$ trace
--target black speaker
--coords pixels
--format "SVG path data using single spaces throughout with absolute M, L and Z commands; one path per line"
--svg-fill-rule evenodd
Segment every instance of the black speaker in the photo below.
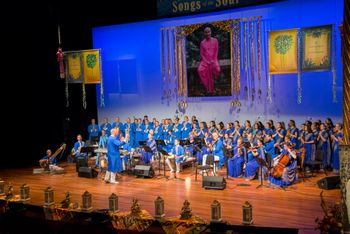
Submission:
M 226 181 L 223 176 L 203 176 L 202 187 L 206 189 L 215 189 L 222 190 L 226 188 Z
M 322 189 L 327 189 L 325 190 L 340 188 L 340 176 L 329 176 L 322 179 L 317 182 L 318 187 Z
M 150 178 L 154 176 L 154 172 L 151 166 L 145 165 L 136 165 L 134 170 L 134 174 L 139 177 L 148 177 Z
M 79 168 L 82 167 L 88 167 L 88 162 L 86 158 L 84 157 L 78 157 L 76 160 L 76 172 L 79 172 Z
M 78 172 L 78 177 L 90 178 L 94 178 L 97 177 L 98 173 L 97 171 L 90 167 L 79 167 Z

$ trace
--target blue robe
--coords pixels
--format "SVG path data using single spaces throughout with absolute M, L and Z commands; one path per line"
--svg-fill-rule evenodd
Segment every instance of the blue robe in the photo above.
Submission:
M 281 155 L 286 154 L 288 155 L 290 160 L 286 167 L 285 167 L 282 175 L 280 178 L 276 178 L 271 175 L 269 175 L 269 182 L 277 186 L 289 186 L 297 180 L 296 171 L 297 164 L 297 160 L 292 157 L 288 151 L 284 150 L 282 150 Z
M 57 163 L 57 158 L 56 157 L 50 161 L 49 164 L 52 165 L 56 165 Z M 50 157 L 47 155 L 46 155 L 42 158 L 40 159 L 42 160 L 49 160 Z
M 168 135 L 165 140 L 166 145 L 165 147 L 167 152 L 171 152 L 172 149 L 175 143 L 175 139 L 177 139 L 172 135 Z
M 122 170 L 122 165 L 119 148 L 125 144 L 125 142 L 119 141 L 119 139 L 118 138 L 113 136 L 109 136 L 107 143 L 107 147 L 108 153 L 107 152 L 108 164 L 107 171 L 109 171 L 113 173 L 121 172 Z
M 96 137 L 99 135 L 100 129 L 99 131 L 99 126 L 96 124 L 92 125 L 91 123 L 88 127 L 89 140 L 91 140 L 91 137 Z
M 142 126 L 143 130 L 143 133 L 142 140 L 144 140 L 144 141 L 148 139 L 148 136 L 149 132 L 151 129 L 149 125 L 150 124 L 142 124 L 143 128 Z
M 266 160 L 265 157 L 263 149 L 259 148 L 258 150 L 257 148 L 258 156 L 254 157 L 252 153 L 250 151 L 248 154 L 248 163 L 246 164 L 245 173 L 245 177 L 248 179 L 252 179 L 255 177 L 256 173 L 259 168 L 259 165 L 256 159 L 258 157 L 264 159 L 262 160 Z
M 184 121 L 182 125 L 181 139 L 187 139 L 189 138 L 189 134 L 192 130 L 191 124 L 188 121 L 185 125 Z
M 120 131 L 123 135 L 124 136 L 125 136 L 124 127 L 123 123 L 119 122 L 118 123 L 114 122 L 112 125 L 112 128 L 114 128 L 118 127 L 120 130 Z
M 79 147 L 85 147 L 85 142 L 81 141 L 82 142 L 77 141 L 74 145 L 74 148 L 73 146 L 75 153 L 76 151 L 76 158 L 81 157 L 85 157 L 86 155 L 86 153 L 82 153 L 78 152 Z
M 262 137 L 261 137 L 263 133 L 260 129 L 253 129 L 252 132 L 253 136 L 253 140 L 254 144 L 257 144 L 257 140 L 260 139 L 262 139 Z
M 178 156 L 184 156 L 184 148 L 180 145 L 176 146 L 176 145 L 172 148 L 171 152 L 173 155 Z M 182 158 L 178 158 L 174 161 L 176 161 L 176 163 L 181 163 L 184 159 L 184 157 L 180 157 Z
M 245 148 L 242 146 L 241 150 L 241 154 L 238 153 L 238 150 L 237 145 L 234 149 L 234 155 L 233 157 L 228 159 L 228 163 L 227 167 L 228 171 L 228 176 L 236 178 L 237 177 L 241 176 L 243 172 L 243 166 L 245 162 L 246 152 Z
M 218 156 L 219 157 L 219 161 L 218 168 L 221 168 L 224 164 L 224 159 L 223 146 L 224 148 L 223 141 L 220 139 L 218 139 L 215 143 L 213 147 L 213 152 L 211 153 L 215 156 Z
M 264 148 L 266 152 L 270 154 L 272 159 L 276 157 L 277 155 L 275 153 L 275 148 L 274 146 L 275 142 L 272 138 L 272 140 L 266 143 L 265 142 Z
M 305 154 L 305 158 L 304 162 L 307 162 L 315 159 L 314 155 L 315 153 L 315 145 L 314 143 L 310 144 L 304 143 L 303 147 L 304 147 L 306 152 Z M 313 133 L 306 133 L 304 138 L 306 142 L 314 140 L 314 136 Z
M 161 126 L 159 124 L 159 126 L 154 128 L 153 131 L 154 129 L 153 139 L 157 140 L 161 140 L 165 139 L 163 137 L 163 130 Z
M 333 149 L 332 164 L 333 170 L 337 171 L 338 173 L 340 168 L 339 157 L 339 142 L 334 140 L 333 141 Z M 342 133 L 339 132 L 334 134 L 334 136 L 337 138 L 342 138 L 344 137 Z
M 152 157 L 155 153 L 157 148 L 156 149 L 156 144 L 155 140 L 151 139 L 153 140 L 147 140 L 147 146 L 149 146 L 151 148 L 152 152 L 149 152 L 141 151 L 142 156 L 142 160 L 146 165 L 149 164 L 152 158 Z
M 330 156 L 329 151 L 330 146 L 329 143 L 329 135 L 327 131 L 326 130 L 321 132 L 320 131 L 320 135 L 324 138 L 325 138 L 325 141 L 321 140 L 323 139 L 321 137 L 319 141 L 319 146 L 322 151 L 323 151 L 324 161 L 323 160 L 324 165 L 328 165 L 329 164 L 329 160 Z
M 299 149 L 300 145 L 300 143 L 298 139 L 299 135 L 299 131 L 298 129 L 294 127 L 295 128 L 289 128 L 289 132 L 294 135 L 297 134 L 297 137 L 296 138 L 292 136 L 290 138 L 290 142 L 292 145 L 295 144 L 295 148 L 298 149 Z
M 144 137 L 143 139 L 144 125 L 142 124 L 137 124 L 137 126 L 135 128 L 135 146 L 138 147 L 139 147 L 139 141 L 143 141 Z
M 107 138 L 110 134 L 110 130 L 112 129 L 112 127 L 110 123 L 104 124 L 104 123 L 100 125 L 100 131 L 104 130 L 106 134 Z
M 182 125 L 180 124 L 174 124 L 173 129 L 173 134 L 176 138 L 177 139 L 181 140 L 182 138 L 182 131 L 181 133 Z

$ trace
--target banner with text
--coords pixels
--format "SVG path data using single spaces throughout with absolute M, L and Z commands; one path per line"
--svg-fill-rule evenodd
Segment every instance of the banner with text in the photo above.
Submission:
M 158 17 L 165 17 L 183 15 L 197 13 L 201 13 L 213 11 L 229 9 L 249 6 L 254 5 L 266 4 L 272 2 L 283 1 L 281 0 L 204 0 L 206 1 L 200 0 L 157 0 L 157 13 Z
M 301 36 L 302 42 L 302 71 L 328 70 L 330 70 L 331 66 L 331 55 L 332 25 L 326 25 L 328 26 L 323 26 L 308 28 L 303 28 L 301 33 L 302 37 Z
M 82 83 L 83 81 L 83 68 L 82 55 L 81 51 L 77 51 L 75 52 L 64 52 L 66 67 L 65 65 L 67 77 L 69 83 Z

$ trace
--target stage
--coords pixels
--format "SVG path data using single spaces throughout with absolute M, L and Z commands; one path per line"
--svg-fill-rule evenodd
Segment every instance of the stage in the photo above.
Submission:
M 233 225 L 240 225 L 242 221 L 242 204 L 247 200 L 253 205 L 253 226 L 298 228 L 300 233 L 319 233 L 313 230 L 316 226 L 315 217 L 323 218 L 323 214 L 320 204 L 320 194 L 322 190 L 317 187 L 317 181 L 326 175 L 320 172 L 305 182 L 301 179 L 295 184 L 284 191 L 276 188 L 255 188 L 260 184 L 258 180 L 247 181 L 243 178 L 227 179 L 227 186 L 225 190 L 207 190 L 202 188 L 202 179 L 200 175 L 196 181 L 191 168 L 187 168 L 177 176 L 185 180 L 168 180 L 161 176 L 157 177 L 158 170 L 154 178 L 137 178 L 131 175 L 122 175 L 119 179 L 119 184 L 107 184 L 103 182 L 100 175 L 96 178 L 85 178 L 79 177 L 74 164 L 59 164 L 65 169 L 65 173 L 60 175 L 50 174 L 33 175 L 33 168 L 5 170 L 0 171 L 0 176 L 5 182 L 13 185 L 15 195 L 19 194 L 19 187 L 26 182 L 30 188 L 30 204 L 42 206 L 44 197 L 44 189 L 50 185 L 55 191 L 55 200 L 56 204 L 63 200 L 66 191 L 70 191 L 73 202 L 82 203 L 82 194 L 88 190 L 92 195 L 92 203 L 93 209 L 103 209 L 108 208 L 108 197 L 115 192 L 119 197 L 119 211 L 129 211 L 132 203 L 132 198 L 136 197 L 139 201 L 142 209 L 146 210 L 154 216 L 154 201 L 159 195 L 165 200 L 165 213 L 166 217 L 179 215 L 185 199 L 189 200 L 193 213 L 210 222 L 210 205 L 216 199 L 221 203 L 222 219 Z M 340 189 L 324 190 L 324 198 L 329 205 L 336 201 L 340 201 Z M 218 174 L 226 177 L 225 169 L 221 169 Z

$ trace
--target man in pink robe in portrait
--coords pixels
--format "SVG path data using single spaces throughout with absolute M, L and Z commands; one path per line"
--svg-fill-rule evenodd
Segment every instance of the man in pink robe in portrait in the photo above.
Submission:
M 200 52 L 201 60 L 198 69 L 198 73 L 201 81 L 204 86 L 207 93 L 212 94 L 214 93 L 214 77 L 220 76 L 220 67 L 218 61 L 218 39 L 211 37 L 211 28 L 207 26 L 204 30 L 205 39 L 201 41 L 200 46 Z

